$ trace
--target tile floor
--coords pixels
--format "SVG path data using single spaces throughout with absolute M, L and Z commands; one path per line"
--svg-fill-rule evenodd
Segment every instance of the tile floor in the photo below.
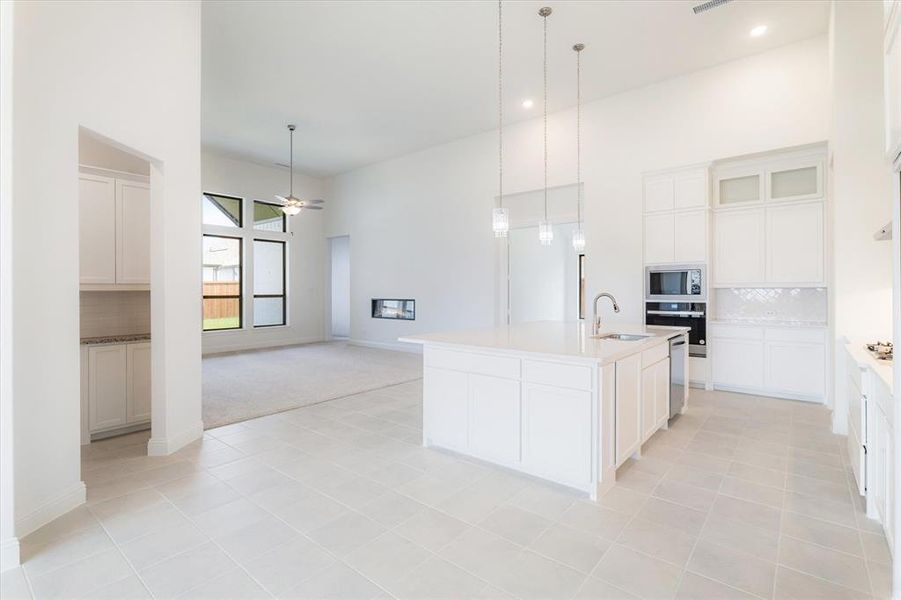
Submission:
M 22 540 L 23 568 L 3 575 L 1 597 L 178 598 L 884 598 L 890 594 L 890 557 L 879 527 L 866 519 L 852 490 L 842 438 L 829 434 L 829 414 L 823 407 L 742 395 L 693 390 L 691 411 L 649 442 L 641 460 L 624 466 L 614 489 L 597 504 L 564 489 L 420 446 L 421 382 L 413 382 L 208 431 L 203 440 L 165 459 L 144 457 L 146 433 L 94 443 L 83 452 L 83 475 L 88 487 L 88 503 Z

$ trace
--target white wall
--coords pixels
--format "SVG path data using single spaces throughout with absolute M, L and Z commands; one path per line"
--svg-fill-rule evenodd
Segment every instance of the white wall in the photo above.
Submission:
M 598 290 L 610 291 L 619 299 L 623 312 L 607 317 L 612 321 L 642 321 L 641 172 L 826 140 L 829 120 L 826 37 L 820 37 L 587 104 L 583 108 L 582 154 L 584 179 L 587 291 L 590 298 Z M 488 132 L 343 174 L 331 179 L 329 196 L 334 202 L 327 218 L 327 236 L 350 234 L 353 240 L 351 338 L 389 345 L 406 333 L 494 326 L 498 243 L 490 232 L 490 210 L 497 192 L 496 132 Z M 536 119 L 505 128 L 505 188 L 510 194 L 542 187 L 542 120 Z M 549 184 L 553 186 L 575 183 L 575 110 L 569 110 L 549 116 L 550 160 Z M 379 296 L 417 298 L 417 321 L 400 323 L 370 319 L 367 313 L 369 298 Z
M 578 257 L 571 244 L 571 237 L 576 224 L 554 224 L 554 243 L 549 247 L 541 245 L 538 236 L 538 227 L 512 228 L 509 233 L 510 291 L 511 324 L 543 320 L 566 321 L 578 320 Z
M 83 131 L 79 131 L 79 164 L 148 176 L 150 175 L 150 166 L 147 161 L 109 145 Z
M 15 28 L 13 135 L 15 174 L 12 191 L 14 231 L 12 267 L 16 533 L 19 537 L 84 501 L 85 489 L 80 477 L 78 259 L 78 136 L 80 125 L 137 152 L 151 162 L 151 268 L 153 405 L 151 453 L 168 453 L 201 435 L 200 386 L 200 204 L 197 200 L 200 190 L 200 4 L 196 2 L 161 3 L 155 2 L 102 3 L 76 2 L 15 2 Z
M 329 239 L 331 256 L 330 261 L 331 272 L 330 277 L 330 293 L 331 337 L 348 337 L 350 333 L 350 240 L 348 236 L 340 236 Z
M 289 242 L 288 273 L 288 326 L 253 329 L 251 319 L 244 318 L 245 330 L 207 332 L 203 333 L 203 354 L 209 353 L 319 341 L 323 338 L 325 242 L 323 234 L 323 213 L 328 212 L 328 205 L 324 211 L 305 211 L 288 219 L 288 229 L 292 236 Z M 273 203 L 275 194 L 285 196 L 288 191 L 288 169 L 254 163 L 227 156 L 205 149 L 202 153 L 202 173 L 203 191 L 243 197 L 247 203 L 255 199 Z M 322 198 L 324 184 L 322 180 L 295 172 L 294 179 L 295 195 L 304 198 Z

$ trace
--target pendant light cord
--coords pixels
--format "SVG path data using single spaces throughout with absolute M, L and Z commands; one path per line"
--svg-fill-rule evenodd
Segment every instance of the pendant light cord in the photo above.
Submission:
M 581 89 L 580 74 L 581 70 L 580 65 L 581 50 L 577 48 L 576 52 L 577 58 L 577 128 L 576 132 L 577 150 L 577 221 L 580 228 L 582 223 L 582 197 L 581 174 L 581 141 L 580 137 L 581 123 Z
M 293 141 L 294 129 L 292 125 L 290 128 L 290 140 L 289 144 L 290 148 L 289 173 L 289 195 L 293 200 Z
M 503 127 L 502 65 L 502 53 L 503 49 L 502 28 L 502 0 L 498 0 L 498 145 L 498 169 L 499 173 L 498 196 L 498 207 L 503 208 Z
M 547 82 L 547 74 L 548 70 L 547 61 L 547 17 L 546 13 L 543 17 L 544 41 L 543 40 L 544 51 L 543 77 L 544 89 L 543 91 L 544 99 L 543 132 L 544 140 L 544 219 L 547 224 L 548 218 L 548 124 L 547 91 L 548 87 Z

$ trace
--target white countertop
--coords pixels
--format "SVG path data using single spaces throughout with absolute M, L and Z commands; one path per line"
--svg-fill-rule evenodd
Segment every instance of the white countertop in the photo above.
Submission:
M 606 340 L 593 338 L 590 334 L 590 324 L 581 322 L 541 321 L 486 329 L 438 333 L 401 337 L 398 341 L 426 345 L 451 346 L 473 350 L 486 349 L 536 354 L 556 358 L 576 358 L 606 364 L 665 342 L 670 338 L 688 331 L 687 327 L 648 326 L 643 324 L 618 324 L 612 323 L 602 326 L 600 335 L 619 333 L 649 335 L 646 339 L 634 341 Z
M 884 361 L 876 359 L 866 348 L 866 341 L 857 339 L 853 339 L 845 344 L 849 353 L 856 362 L 862 367 L 868 368 L 876 374 L 887 386 L 890 392 L 894 395 L 893 386 L 893 361 Z

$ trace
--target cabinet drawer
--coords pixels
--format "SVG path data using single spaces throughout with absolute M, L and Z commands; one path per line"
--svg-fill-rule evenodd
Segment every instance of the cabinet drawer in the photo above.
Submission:
M 739 325 L 719 324 L 713 324 L 711 327 L 711 337 L 716 338 L 744 339 L 751 340 L 762 340 L 764 337 L 764 330 L 760 327 L 752 327 Z
M 592 368 L 585 366 L 570 365 L 545 361 L 523 360 L 522 368 L 524 381 L 538 384 L 575 389 L 588 390 L 592 389 Z
M 486 354 L 474 354 L 434 348 L 425 348 L 425 365 L 430 367 L 446 369 L 513 379 L 520 379 L 520 359 Z
M 797 342 L 803 343 L 820 344 L 825 344 L 825 329 L 811 328 L 775 328 L 767 327 L 765 330 L 765 340 L 770 341 Z
M 642 352 L 642 368 L 646 368 L 651 365 L 660 361 L 669 356 L 669 343 L 663 343 Z

